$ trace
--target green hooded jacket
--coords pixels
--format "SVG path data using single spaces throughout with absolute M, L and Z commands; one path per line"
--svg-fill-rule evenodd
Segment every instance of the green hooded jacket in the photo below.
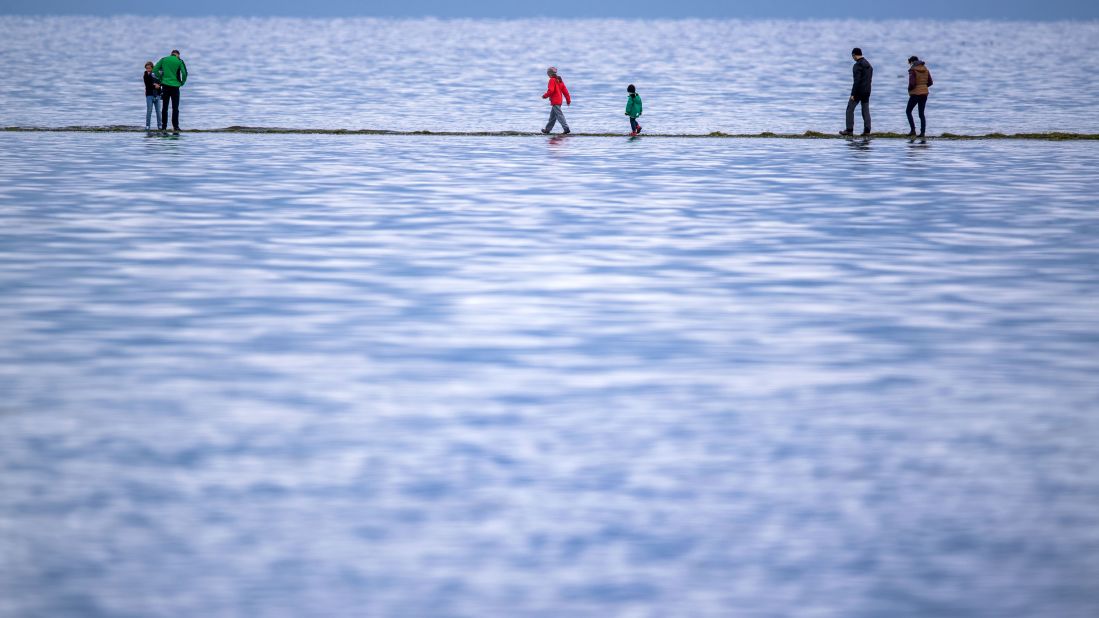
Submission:
M 167 86 L 180 87 L 186 83 L 187 77 L 187 71 L 186 66 L 182 59 L 173 55 L 169 55 L 159 60 L 154 67 L 154 74 L 160 78 L 162 84 Z
M 628 96 L 625 114 L 632 118 L 636 118 L 642 115 L 642 101 L 640 96 L 636 93 L 632 93 Z

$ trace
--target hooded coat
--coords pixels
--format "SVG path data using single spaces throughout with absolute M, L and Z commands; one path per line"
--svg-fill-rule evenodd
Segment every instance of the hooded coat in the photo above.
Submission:
M 571 105 L 571 97 L 562 79 L 559 76 L 555 75 L 548 80 L 547 90 L 542 96 L 543 99 L 548 98 L 551 105 L 560 106 L 563 99 Z
M 933 80 L 930 72 L 923 61 L 916 61 L 909 70 L 908 93 L 913 96 L 927 95 L 929 92 L 928 88 L 933 85 Z

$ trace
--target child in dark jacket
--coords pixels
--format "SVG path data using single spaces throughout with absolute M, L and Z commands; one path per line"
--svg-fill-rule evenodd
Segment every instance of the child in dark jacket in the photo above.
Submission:
M 145 71 L 143 77 L 146 99 L 146 116 L 145 127 L 146 131 L 151 130 L 151 115 L 156 115 L 158 129 L 163 130 L 161 122 L 160 105 L 160 81 L 152 71 L 154 66 L 150 60 L 145 63 Z
M 628 95 L 625 113 L 630 119 L 631 131 L 630 136 L 636 136 L 641 132 L 642 128 L 637 119 L 642 113 L 642 101 L 640 96 L 636 92 L 636 87 L 631 83 L 627 88 Z

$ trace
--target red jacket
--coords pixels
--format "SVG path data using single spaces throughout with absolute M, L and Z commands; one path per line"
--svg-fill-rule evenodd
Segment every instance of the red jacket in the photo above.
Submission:
M 551 105 L 559 106 L 562 102 L 562 97 L 571 106 L 571 97 L 563 81 L 560 77 L 555 76 L 550 78 L 548 83 L 547 90 L 542 96 L 542 99 L 549 98 Z

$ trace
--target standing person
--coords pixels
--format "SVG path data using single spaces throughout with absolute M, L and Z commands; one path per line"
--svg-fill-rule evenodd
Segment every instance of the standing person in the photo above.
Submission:
M 158 130 L 163 130 L 164 126 L 161 122 L 160 103 L 160 82 L 153 73 L 154 64 L 150 61 L 145 62 L 145 69 L 143 77 L 146 101 L 146 110 L 145 131 L 151 130 L 151 118 L 155 113 Z
M 853 73 L 853 83 L 846 112 L 846 129 L 839 134 L 844 135 L 853 135 L 854 123 L 854 110 L 856 106 L 861 105 L 861 112 L 864 125 L 863 135 L 871 135 L 871 117 L 869 107 L 873 69 L 870 63 L 862 56 L 862 49 L 855 47 L 850 54 L 855 62 L 852 69 Z
M 906 114 L 910 127 L 909 137 L 916 136 L 914 119 L 912 113 L 914 107 L 918 106 L 918 113 L 920 121 L 920 128 L 919 137 L 924 137 L 926 126 L 925 109 L 929 93 L 929 89 L 934 83 L 930 72 L 925 63 L 914 55 L 908 59 L 909 65 L 909 74 L 908 87 L 909 99 L 906 110 Z
M 562 100 L 571 107 L 571 97 L 561 77 L 557 75 L 557 67 L 549 67 L 547 71 L 548 81 L 547 91 L 542 95 L 543 100 L 547 98 L 552 106 L 547 126 L 540 131 L 544 134 L 548 134 L 553 128 L 555 123 L 559 121 L 563 129 L 563 134 L 570 134 L 570 130 L 561 109 Z
M 630 136 L 635 136 L 639 134 L 642 129 L 641 125 L 637 122 L 637 118 L 642 114 L 642 101 L 640 96 L 636 92 L 636 87 L 631 83 L 627 88 L 628 95 L 625 114 L 629 117 L 632 131 Z
M 178 50 L 172 50 L 171 54 L 161 59 L 155 65 L 154 72 L 161 82 L 163 105 L 161 115 L 161 127 L 167 128 L 169 102 L 172 104 L 172 123 L 174 132 L 180 132 L 179 121 L 180 89 L 187 81 L 187 68 Z

